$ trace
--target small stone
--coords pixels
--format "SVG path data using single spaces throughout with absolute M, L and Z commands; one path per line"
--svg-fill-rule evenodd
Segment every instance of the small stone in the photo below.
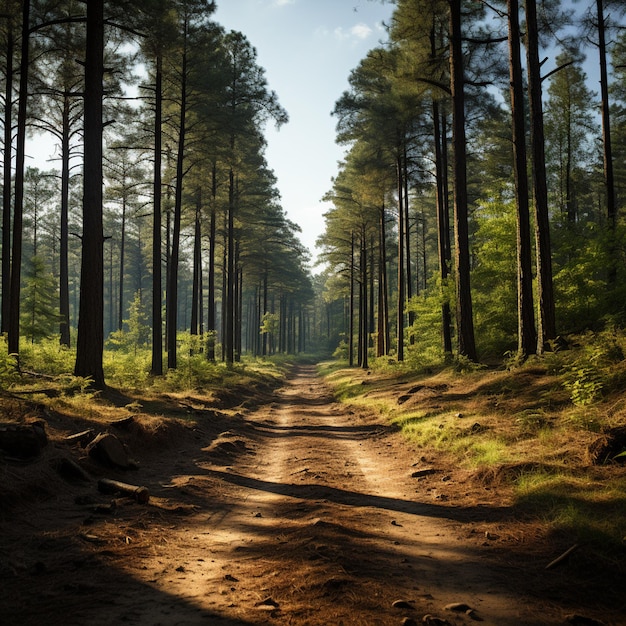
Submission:
M 255 604 L 256 607 L 270 607 L 277 608 L 279 607 L 279 603 L 274 600 L 273 598 L 269 597 Z
M 412 609 L 414 608 L 412 604 L 408 601 L 404 600 L 397 600 L 392 603 L 392 607 L 394 608 L 401 609 Z
M 444 609 L 450 611 L 467 613 L 466 612 L 473 609 L 465 603 L 460 602 L 458 603 L 451 603 L 445 606 Z
M 430 614 L 425 614 L 422 619 L 423 624 L 430 626 L 450 626 L 450 623 L 446 620 Z
M 415 471 L 411 475 L 412 478 L 419 478 L 431 475 L 437 472 L 438 471 L 432 468 L 426 468 L 424 469 Z

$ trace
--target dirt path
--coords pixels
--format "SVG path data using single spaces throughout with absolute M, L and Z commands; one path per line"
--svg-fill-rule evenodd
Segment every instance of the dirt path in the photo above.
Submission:
M 564 574 L 545 574 L 545 562 L 534 562 L 532 550 L 523 555 L 528 528 L 513 519 L 507 503 L 494 504 L 494 493 L 487 493 L 471 507 L 456 506 L 454 494 L 471 487 L 460 484 L 453 469 L 419 478 L 412 474 L 429 467 L 421 452 L 410 448 L 401 436 L 375 417 L 358 414 L 336 403 L 312 367 L 299 367 L 276 394 L 274 401 L 234 421 L 232 429 L 215 437 L 198 430 L 192 442 L 185 440 L 174 454 L 142 475 L 156 495 L 150 508 L 127 503 L 112 517 L 95 516 L 87 523 L 68 499 L 60 498 L 35 520 L 24 544 L 10 552 L 0 577 L 16 595 L 0 601 L 0 624 L 182 625 L 211 624 L 419 624 L 427 614 L 454 624 L 522 625 L 563 624 L 565 614 L 584 610 L 585 597 L 577 597 L 583 608 L 570 603 L 577 594 Z M 446 609 L 452 603 L 465 605 L 469 612 Z M 36 562 L 28 549 L 38 551 Z M 561 594 L 568 587 L 570 599 Z

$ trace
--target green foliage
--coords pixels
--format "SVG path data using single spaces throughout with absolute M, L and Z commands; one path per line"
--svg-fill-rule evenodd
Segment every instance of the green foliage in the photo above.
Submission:
M 54 334 L 55 328 L 61 321 L 55 302 L 56 296 L 56 284 L 54 276 L 47 269 L 44 261 L 40 256 L 35 256 L 31 260 L 25 279 L 25 284 L 21 292 L 20 324 L 23 335 L 32 343 L 39 341 Z
M 150 385 L 149 375 L 151 363 L 151 350 L 135 346 L 132 350 L 108 350 L 104 352 L 103 365 L 107 382 L 110 386 L 121 388 L 134 389 L 144 389 Z
M 337 346 L 332 356 L 338 360 L 347 362 L 349 355 L 349 347 L 348 342 L 344 339 L 342 339 Z
M 8 349 L 5 335 L 0 337 L 0 389 L 6 389 L 20 378 L 17 365 L 17 360 L 14 355 L 8 354 Z
M 134 298 L 129 307 L 129 319 L 124 320 L 124 329 L 112 332 L 107 342 L 108 348 L 118 349 L 125 351 L 131 350 L 136 354 L 138 349 L 145 346 L 149 343 L 151 336 L 150 327 L 148 322 L 149 318 L 147 311 L 142 302 L 140 292 L 136 292 Z
M 408 330 L 409 341 L 405 351 L 405 363 L 409 369 L 419 369 L 439 364 L 444 360 L 444 356 L 441 336 L 442 332 L 441 326 L 442 322 L 441 308 L 444 302 L 453 302 L 453 294 L 449 293 L 455 288 L 450 280 L 443 290 L 439 276 L 434 276 L 429 283 L 429 287 L 418 296 L 414 296 L 408 304 L 407 311 L 414 314 L 414 323 Z
M 563 367 L 564 380 L 563 385 L 569 391 L 572 402 L 577 406 L 587 406 L 598 402 L 604 395 L 622 384 L 624 375 L 623 371 L 615 366 L 623 362 L 626 343 L 626 335 L 622 329 L 609 328 L 596 334 L 590 332 L 583 335 L 581 348 L 568 358 Z
M 506 198 L 504 192 L 496 192 L 493 199 L 480 203 L 475 215 L 477 227 L 473 250 L 477 261 L 472 273 L 472 293 L 475 318 L 475 331 L 479 352 L 485 356 L 501 356 L 508 350 L 514 349 L 517 343 L 517 311 L 516 230 L 515 205 L 511 199 Z
M 20 353 L 20 360 L 23 368 L 29 370 L 52 376 L 67 374 L 73 371 L 75 356 L 75 351 L 59 344 L 58 336 L 41 340 L 35 344 L 27 344 L 22 347 Z
M 276 335 L 279 331 L 280 317 L 277 313 L 271 313 L 267 312 L 263 315 L 262 322 L 260 328 L 260 332 L 263 334 L 272 334 Z

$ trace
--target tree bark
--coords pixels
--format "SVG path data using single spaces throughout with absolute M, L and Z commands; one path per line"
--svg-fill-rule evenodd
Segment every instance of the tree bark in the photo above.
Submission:
M 601 102 L 602 135 L 603 147 L 604 174 L 606 193 L 607 216 L 609 231 L 609 254 L 608 281 L 611 286 L 615 284 L 617 277 L 617 268 L 615 254 L 615 243 L 614 239 L 617 215 L 613 160 L 610 120 L 610 107 L 607 68 L 607 56 L 604 13 L 603 8 L 603 0 L 596 0 L 598 25 L 600 68 Z
M 200 287 L 201 283 L 201 191 L 199 188 L 197 192 L 194 232 L 193 267 L 192 292 L 192 305 L 190 331 L 191 335 L 198 335 L 199 329 L 199 315 L 201 299 Z
M 453 136 L 454 154 L 453 158 L 454 188 L 455 256 L 456 283 L 458 350 L 460 355 L 467 357 L 470 361 L 477 361 L 474 332 L 472 302 L 470 280 L 470 263 L 467 184 L 466 156 L 465 108 L 464 77 L 461 20 L 461 0 L 450 0 L 450 72 L 453 109 Z
M 102 362 L 103 350 L 103 221 L 102 129 L 103 88 L 104 16 L 104 0 L 91 0 L 87 5 L 87 27 L 85 69 L 84 110 L 84 172 L 83 227 L 77 353 L 74 373 L 78 376 L 91 378 L 96 388 L 103 388 L 105 384 Z
M 354 299 L 355 301 L 354 294 L 355 290 L 354 285 L 354 234 L 352 231 L 351 236 L 350 270 L 350 291 L 349 314 L 348 348 L 348 361 L 351 368 L 354 364 L 354 314 L 355 308 Z
M 66 89 L 64 96 L 62 122 L 61 153 L 62 166 L 61 177 L 61 200 L 60 233 L 59 285 L 60 344 L 69 347 L 70 343 L 70 314 L 69 291 L 69 192 L 70 166 L 70 95 Z
M 547 342 L 556 338 L 556 321 L 553 284 L 550 231 L 545 154 L 545 146 L 541 80 L 539 56 L 539 42 L 537 22 L 536 0 L 526 0 L 527 48 L 527 59 L 530 112 L 530 134 L 532 154 L 533 202 L 534 206 L 536 254 L 537 290 L 538 304 L 537 353 L 543 353 Z
M 528 184 L 523 83 L 520 49 L 519 0 L 507 0 L 509 60 L 513 155 L 517 219 L 517 265 L 518 299 L 518 352 L 524 358 L 536 352 L 537 337 L 535 331 L 533 295 L 532 260 L 529 207 L 529 188 Z
M 236 268 L 235 261 L 235 249 L 234 241 L 235 237 L 234 228 L 235 198 L 235 175 L 232 166 L 229 172 L 229 194 L 228 213 L 227 236 L 227 260 L 226 283 L 225 312 L 225 333 L 223 341 L 226 362 L 231 365 L 234 361 L 234 329 L 235 307 L 235 272 Z
M 388 300 L 386 238 L 385 207 L 383 202 L 380 211 L 380 221 L 379 234 L 380 238 L 379 249 L 378 286 L 378 305 L 377 328 L 377 356 L 380 357 L 388 354 L 389 348 L 389 325 Z
M 184 156 L 186 133 L 187 83 L 187 35 L 188 23 L 185 17 L 183 38 L 183 46 L 181 72 L 181 93 L 179 129 L 176 168 L 176 181 L 174 207 L 174 215 L 171 252 L 167 294 L 167 329 L 168 369 L 176 369 L 177 363 L 178 278 L 182 205 L 182 198 L 184 171 Z
M 124 304 L 124 288 L 126 241 L 126 216 L 127 202 L 125 184 L 125 165 L 123 165 L 124 169 L 123 176 L 124 176 L 122 188 L 122 210 L 121 221 L 120 244 L 120 261 L 118 287 L 118 303 L 117 330 L 122 332 L 123 326 Z
M 398 267 L 397 280 L 398 284 L 397 289 L 398 293 L 397 298 L 397 360 L 401 362 L 404 360 L 404 330 L 405 288 L 404 243 L 405 217 L 403 198 L 404 194 L 403 181 L 403 174 L 401 158 L 398 153 L 397 160 L 397 182 L 398 204 Z
M 159 50 L 156 56 L 155 63 L 156 67 L 155 86 L 154 151 L 153 194 L 152 258 L 152 348 L 151 371 L 152 375 L 159 376 L 163 374 L 162 296 L 162 238 L 161 233 L 162 209 L 161 205 L 162 165 L 162 54 Z
M 9 296 L 8 345 L 9 354 L 19 355 L 21 270 L 23 227 L 24 181 L 26 128 L 27 114 L 28 86 L 29 41 L 30 0 L 22 0 L 22 33 L 18 111 L 17 126 L 16 168 L 15 173 L 13 224 L 11 255 L 11 266 Z
M 6 66 L 4 109 L 3 200 L 2 237 L 2 295 L 0 333 L 8 333 L 10 310 L 10 283 L 11 259 L 10 255 L 11 245 L 11 207 L 12 171 L 12 154 L 13 140 L 12 129 L 13 89 L 13 66 L 14 44 L 12 19 L 7 17 Z
M 208 291 L 207 298 L 207 349 L 206 356 L 209 361 L 215 361 L 215 333 L 216 329 L 215 302 L 215 264 L 216 242 L 216 213 L 215 209 L 217 194 L 217 166 L 214 161 L 212 171 L 211 209 L 209 229 L 209 250 L 207 286 Z
M 439 272 L 442 285 L 442 294 L 448 278 L 451 259 L 448 199 L 447 188 L 447 164 L 444 158 L 446 142 L 446 135 L 445 130 L 440 120 L 446 114 L 440 111 L 440 107 L 437 101 L 433 99 L 434 142 L 435 146 L 436 190 Z M 450 305 L 447 300 L 442 300 L 441 308 L 442 330 L 442 339 L 444 355 L 452 355 L 452 323 Z

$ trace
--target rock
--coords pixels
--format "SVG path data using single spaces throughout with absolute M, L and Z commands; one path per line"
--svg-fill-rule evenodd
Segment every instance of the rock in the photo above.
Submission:
M 473 620 L 476 621 L 483 621 L 483 620 L 477 613 L 474 609 L 469 609 L 465 611 L 465 614 Z
M 404 600 L 397 600 L 392 603 L 392 607 L 398 609 L 414 609 L 413 605 L 408 601 Z
M 428 626 L 450 626 L 450 623 L 446 620 L 430 614 L 425 614 L 422 619 L 422 623 Z
M 48 442 L 44 420 L 36 420 L 29 424 L 3 424 L 0 428 L 0 450 L 7 454 L 8 456 L 24 460 L 39 456 Z
M 93 429 L 88 429 L 68 436 L 64 439 L 68 443 L 77 443 L 81 446 L 84 446 L 94 439 L 95 433 Z
M 263 608 L 269 608 L 267 607 L 277 608 L 280 606 L 278 602 L 276 602 L 273 598 L 269 597 L 255 604 L 256 607 Z
M 87 447 L 89 456 L 103 463 L 125 469 L 133 468 L 136 464 L 130 459 L 123 444 L 116 436 L 106 433 L 100 433 Z
M 489 429 L 488 428 L 484 426 L 477 422 L 476 422 L 467 430 L 468 434 L 479 434 L 484 432 Z
M 436 473 L 438 470 L 431 468 L 426 468 L 424 469 L 415 471 L 411 475 L 412 478 L 419 478 L 431 475 Z
M 470 606 L 465 603 L 460 602 L 456 603 L 452 603 L 448 604 L 444 607 L 444 610 L 457 612 L 462 613 L 473 610 Z

